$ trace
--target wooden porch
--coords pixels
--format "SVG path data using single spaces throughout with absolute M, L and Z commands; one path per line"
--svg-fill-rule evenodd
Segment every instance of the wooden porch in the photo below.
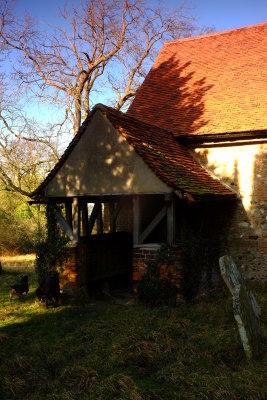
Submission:
M 149 243 L 166 243 L 170 245 L 174 244 L 177 236 L 176 225 L 176 219 L 177 197 L 169 194 L 159 193 L 139 195 L 79 197 L 60 199 L 49 199 L 49 203 L 54 203 L 55 216 L 64 233 L 70 240 L 70 246 L 74 251 L 79 272 L 79 285 L 84 285 L 98 280 L 107 279 L 119 275 L 133 272 L 133 248 L 145 246 Z

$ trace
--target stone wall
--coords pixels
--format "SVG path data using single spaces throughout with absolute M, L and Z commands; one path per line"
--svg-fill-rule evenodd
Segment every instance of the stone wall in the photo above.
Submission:
M 248 279 L 263 280 L 267 280 L 267 144 L 249 145 L 195 149 L 195 156 L 208 171 L 230 187 L 237 191 L 240 196 L 240 202 L 235 207 L 230 221 L 225 221 L 230 224 L 227 229 L 226 246 L 226 250 L 234 259 L 238 266 L 242 268 L 245 275 Z

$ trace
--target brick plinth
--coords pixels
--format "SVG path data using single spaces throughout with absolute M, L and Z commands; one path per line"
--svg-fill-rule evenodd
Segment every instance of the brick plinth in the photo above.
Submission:
M 60 274 L 60 286 L 63 290 L 67 287 L 71 287 L 72 291 L 86 285 L 86 249 L 85 245 L 80 245 L 76 247 L 72 247 L 68 249 L 68 255 L 66 260 L 63 266 L 63 270 Z
M 137 284 L 145 273 L 150 262 L 156 261 L 161 246 L 158 244 L 148 244 L 144 245 L 134 246 L 133 251 L 133 284 L 134 292 L 137 293 Z M 163 277 L 167 278 L 178 287 L 180 288 L 181 284 L 182 275 L 181 256 L 181 250 L 177 247 L 173 246 L 170 250 L 170 256 L 173 262 L 163 261 L 159 262 L 160 274 Z

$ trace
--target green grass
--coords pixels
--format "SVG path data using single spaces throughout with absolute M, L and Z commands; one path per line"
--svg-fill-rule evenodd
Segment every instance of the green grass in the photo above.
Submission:
M 54 308 L 47 309 L 38 303 L 35 298 L 36 279 L 31 261 L 18 263 L 3 261 L 4 274 L 0 276 L 0 399 L 59 400 L 98 400 L 127 399 L 131 400 L 214 399 L 267 399 L 267 346 L 265 340 L 262 346 L 262 358 L 250 363 L 246 361 L 232 313 L 231 298 L 226 290 L 221 290 L 192 304 L 182 304 L 176 308 L 161 307 L 153 310 L 136 303 L 129 305 L 116 305 L 90 302 L 83 304 L 69 304 Z M 30 277 L 30 293 L 20 301 L 16 298 L 9 302 L 9 283 L 15 282 L 20 275 L 27 271 Z M 267 286 L 260 286 L 254 290 L 263 311 L 262 324 L 263 332 L 266 338 L 267 316 Z

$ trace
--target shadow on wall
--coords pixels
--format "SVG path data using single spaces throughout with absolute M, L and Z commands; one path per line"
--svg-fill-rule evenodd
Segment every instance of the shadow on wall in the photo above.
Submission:
M 52 191 L 48 194 L 53 195 L 58 191 L 68 189 L 68 195 L 81 195 L 87 193 L 98 194 L 135 192 L 138 186 L 140 192 L 158 192 L 162 191 L 156 182 L 153 191 L 153 172 L 136 160 L 136 154 L 123 137 L 118 134 L 104 118 L 100 111 L 91 121 L 88 128 L 90 131 L 83 135 L 65 164 L 57 174 L 57 188 L 49 184 Z M 205 108 L 205 94 L 213 85 L 207 85 L 205 76 L 197 81 L 194 77 L 195 73 L 190 68 L 191 62 L 182 64 L 172 56 L 167 61 L 163 62 L 160 66 L 152 69 L 148 81 L 152 79 L 154 84 L 148 96 L 146 96 L 146 80 L 144 84 L 144 90 L 140 91 L 142 97 L 140 106 L 137 113 L 129 111 L 129 115 L 139 117 L 143 120 L 147 119 L 148 123 L 157 124 L 171 130 L 175 133 L 192 134 L 202 126 L 208 123 L 202 116 Z M 147 113 L 146 106 L 150 101 L 156 105 Z M 161 101 L 157 105 L 157 99 L 162 96 Z M 157 78 L 153 80 L 153 75 Z
M 247 213 L 250 213 L 252 197 L 253 196 L 255 179 L 257 180 L 255 169 L 255 165 L 257 157 L 260 157 L 261 151 L 258 145 L 236 145 L 232 144 L 231 146 L 219 147 L 213 147 L 202 149 L 196 149 L 195 153 L 197 158 L 205 168 L 227 185 L 238 193 L 239 193 L 242 200 L 242 203 Z
M 204 202 L 187 204 L 183 213 L 186 220 L 186 224 L 181 241 L 181 257 L 183 269 L 183 273 L 182 290 L 185 297 L 190 300 L 197 294 L 200 288 L 206 290 L 220 285 L 221 281 L 218 261 L 220 256 L 228 253 L 228 247 L 227 240 L 236 206 L 237 204 L 229 201 L 221 202 L 212 201 L 206 203 Z
M 233 188 L 240 194 L 241 200 L 238 204 L 233 214 L 228 239 L 229 251 L 239 266 L 243 266 L 247 278 L 254 279 L 267 279 L 267 186 L 266 174 L 267 168 L 267 144 L 252 144 L 248 145 L 203 149 L 198 150 L 197 158 L 208 170 Z
M 83 135 L 66 162 L 54 179 L 49 185 L 49 194 L 58 193 L 65 193 L 69 195 L 97 194 L 114 193 L 124 193 L 131 190 L 134 178 L 133 173 L 136 168 L 136 158 L 133 151 L 123 138 L 114 131 L 107 123 L 103 124 L 104 117 L 95 115 L 94 119 L 89 127 L 89 131 Z
M 205 109 L 205 93 L 211 89 L 213 85 L 207 85 L 205 77 L 196 81 L 194 77 L 195 72 L 190 69 L 191 62 L 182 64 L 172 55 L 168 60 L 162 63 L 157 67 L 152 68 L 143 84 L 140 94 L 137 93 L 136 100 L 137 106 L 133 103 L 133 107 L 129 111 L 129 115 L 134 116 L 148 123 L 170 130 L 175 134 L 189 135 L 195 132 L 201 127 L 205 125 L 209 122 L 202 117 Z M 157 104 L 157 98 L 161 98 Z
M 236 192 L 240 194 L 239 173 L 238 156 L 237 156 L 235 148 L 223 147 L 213 147 L 211 148 L 203 148 L 195 149 L 193 154 L 196 159 L 211 175 L 216 177 L 230 188 Z
M 254 159 L 253 179 L 252 186 L 250 202 L 250 219 L 256 235 L 264 240 L 267 240 L 267 182 L 266 178 L 267 164 L 267 144 L 258 145 L 258 151 Z
M 249 220 L 250 225 L 253 230 L 253 234 L 250 238 L 252 242 L 248 248 L 248 254 L 246 254 L 248 261 L 245 266 L 246 275 L 252 279 L 262 280 L 267 281 L 267 182 L 266 178 L 267 164 L 267 144 L 258 145 L 258 151 L 254 159 L 252 190 L 250 201 Z

